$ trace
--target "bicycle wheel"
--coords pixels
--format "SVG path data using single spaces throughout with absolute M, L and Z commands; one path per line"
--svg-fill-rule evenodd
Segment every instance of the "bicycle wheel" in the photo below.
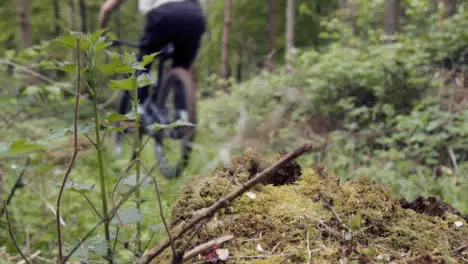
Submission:
M 186 70 L 182 68 L 174 68 L 168 71 L 159 90 L 156 103 L 157 109 L 160 112 L 165 124 L 170 124 L 179 121 L 188 122 L 196 126 L 196 86 L 192 75 Z M 182 126 L 171 129 L 163 130 L 155 136 L 155 151 L 159 164 L 161 173 L 167 178 L 178 177 L 188 164 L 189 159 L 195 134 L 195 126 Z

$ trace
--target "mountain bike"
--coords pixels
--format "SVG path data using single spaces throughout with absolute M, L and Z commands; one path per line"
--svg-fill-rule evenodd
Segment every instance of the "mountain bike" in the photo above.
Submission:
M 180 67 L 165 69 L 165 62 L 170 59 L 174 51 L 173 45 L 169 44 L 162 49 L 160 53 L 155 56 L 155 59 L 159 59 L 158 68 L 158 78 L 153 78 L 150 90 L 153 94 L 148 96 L 145 102 L 140 102 L 137 110 L 141 117 L 139 127 L 140 140 L 144 134 L 153 138 L 155 143 L 155 152 L 161 173 L 167 178 L 178 177 L 188 164 L 190 155 L 192 151 L 192 146 L 195 135 L 196 115 L 196 86 L 192 74 L 187 70 Z M 122 134 L 132 134 L 136 131 L 135 126 L 139 124 L 128 125 L 134 120 L 125 120 L 123 132 L 116 132 L 115 143 L 117 155 L 121 156 L 121 140 Z M 139 48 L 141 44 L 128 41 L 120 40 L 115 40 L 111 42 L 111 47 L 124 46 Z M 130 93 L 123 91 L 119 101 L 119 107 L 127 106 L 131 98 Z M 180 142 L 180 148 L 166 144 L 169 139 Z M 132 160 L 136 158 L 136 151 L 133 151 Z

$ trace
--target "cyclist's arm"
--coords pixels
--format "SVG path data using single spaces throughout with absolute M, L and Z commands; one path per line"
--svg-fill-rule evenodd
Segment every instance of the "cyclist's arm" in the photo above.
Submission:
M 106 28 L 109 21 L 111 12 L 120 4 L 124 1 L 122 0 L 106 0 L 104 4 L 102 5 L 99 16 L 99 24 L 100 28 Z

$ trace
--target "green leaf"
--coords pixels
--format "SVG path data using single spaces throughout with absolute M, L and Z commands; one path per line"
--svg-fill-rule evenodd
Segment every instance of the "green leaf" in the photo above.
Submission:
M 57 42 L 69 48 L 76 49 L 77 47 L 77 40 L 80 40 L 80 51 L 84 51 L 90 47 L 90 43 L 82 37 L 82 34 L 78 32 L 73 32 L 69 35 L 67 35 L 56 39 Z
M 76 73 L 76 64 L 72 64 L 68 62 L 57 62 L 56 67 L 56 69 L 66 72 L 71 73 Z
M 2 156 L 6 154 L 10 151 L 10 148 L 12 143 L 8 142 L 0 142 L 0 156 Z
M 96 44 L 95 47 L 95 51 L 100 51 L 108 47 L 109 45 L 110 47 L 110 44 L 105 42 L 100 42 Z
M 73 191 L 80 194 L 84 194 L 90 191 L 94 188 L 95 185 L 93 184 L 78 184 L 74 183 L 71 181 L 70 181 L 66 183 L 65 188 L 69 190 Z
M 90 252 L 99 257 L 102 257 L 107 256 L 107 247 L 108 249 L 107 243 L 106 241 L 101 239 L 101 240 L 94 242 L 87 247 L 89 251 Z
M 145 73 L 144 73 L 139 76 L 138 75 L 137 82 L 138 88 L 145 87 L 143 86 L 151 85 L 153 82 L 150 75 Z
M 123 180 L 122 180 L 121 184 L 129 185 L 130 186 L 135 186 L 137 185 L 136 174 L 133 174 Z M 141 187 L 145 187 L 153 185 L 150 177 L 143 178 L 145 179 L 143 180 L 142 181 L 143 177 L 140 178 L 141 186 Z
M 128 117 L 127 116 L 114 113 L 111 114 L 106 117 L 107 122 L 112 123 L 125 120 L 128 120 Z
M 107 30 L 108 29 L 101 29 L 99 30 L 98 30 L 91 34 L 90 39 L 92 43 L 97 43 L 99 39 Z
M 359 228 L 361 225 L 361 217 L 360 213 L 357 213 L 351 221 L 350 226 L 352 228 Z
M 188 126 L 195 127 L 196 125 L 187 121 L 179 120 L 169 125 L 172 128 L 180 127 L 184 126 Z
M 159 232 L 164 229 L 163 225 L 159 224 L 155 225 L 153 225 L 148 228 L 153 232 Z
M 149 55 L 145 55 L 143 56 L 143 60 L 140 62 L 135 62 L 132 64 L 132 68 L 138 70 L 144 70 L 146 66 L 154 61 L 155 55 L 156 57 L 159 52 L 158 53 L 154 53 Z
M 132 75 L 132 77 L 120 80 L 111 80 L 109 84 L 109 88 L 113 90 L 124 90 L 131 91 L 137 89 L 137 80 Z
M 139 222 L 143 219 L 143 215 L 135 208 L 126 208 L 128 209 L 123 209 L 118 212 L 117 213 L 115 217 L 111 220 L 110 224 L 118 224 L 116 225 L 124 224 L 122 225 L 133 224 Z
M 106 64 L 98 65 L 97 68 L 99 70 L 106 76 L 110 76 L 116 74 L 129 74 L 133 72 L 133 70 L 130 66 L 120 61 L 116 60 L 109 64 Z
M 20 141 L 16 141 L 11 144 L 10 146 L 9 153 L 7 153 L 11 155 L 13 154 L 17 154 L 31 152 L 42 149 L 44 147 L 42 146 L 37 144 L 31 143 L 21 140 Z
M 149 129 L 154 132 L 164 129 L 171 128 L 175 128 L 185 126 L 190 126 L 194 127 L 195 125 L 189 122 L 181 120 L 179 120 L 175 122 L 168 125 L 162 124 L 153 124 L 147 127 Z

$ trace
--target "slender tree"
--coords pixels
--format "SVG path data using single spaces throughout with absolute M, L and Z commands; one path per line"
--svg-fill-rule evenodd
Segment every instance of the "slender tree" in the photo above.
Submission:
M 287 0 L 286 19 L 286 50 L 285 55 L 286 57 L 286 61 L 289 61 L 295 46 L 295 38 L 296 16 L 296 0 Z
M 277 39 L 276 32 L 276 18 L 275 14 L 276 8 L 276 1 L 274 0 L 268 0 L 268 47 L 269 53 L 265 61 L 265 65 L 266 67 L 269 71 L 273 71 L 274 69 L 274 65 L 273 56 L 276 49 L 276 37 Z
M 441 7 L 442 9 L 440 13 L 440 19 L 443 20 L 447 18 L 456 14 L 457 10 L 457 1 L 455 0 L 441 0 Z
M 398 32 L 400 27 L 399 23 L 400 5 L 400 0 L 385 0 L 385 6 L 384 25 L 384 29 L 387 36 L 393 36 Z
M 340 8 L 343 21 L 349 25 L 353 30 L 353 33 L 356 34 L 357 32 L 357 15 L 358 1 L 354 0 L 340 0 Z
M 82 32 L 86 32 L 88 31 L 87 22 L 87 18 L 86 13 L 87 15 L 86 8 L 86 4 L 85 0 L 79 0 L 79 10 L 80 14 L 81 30 Z
M 61 21 L 60 12 L 60 7 L 59 0 L 52 0 L 52 2 L 54 13 L 54 19 L 55 17 L 54 26 L 54 33 L 56 36 L 60 35 L 60 19 Z
M 222 43 L 221 66 L 221 77 L 226 80 L 229 78 L 229 46 L 230 30 L 232 22 L 232 0 L 226 0 L 225 5 L 224 22 L 224 26 Z M 227 85 L 223 85 L 223 86 L 224 91 L 227 87 Z
M 17 13 L 19 25 L 20 37 L 19 46 L 20 50 L 22 50 L 31 46 L 32 44 L 31 31 L 31 27 L 29 11 L 29 4 L 30 4 L 28 0 L 17 0 Z

